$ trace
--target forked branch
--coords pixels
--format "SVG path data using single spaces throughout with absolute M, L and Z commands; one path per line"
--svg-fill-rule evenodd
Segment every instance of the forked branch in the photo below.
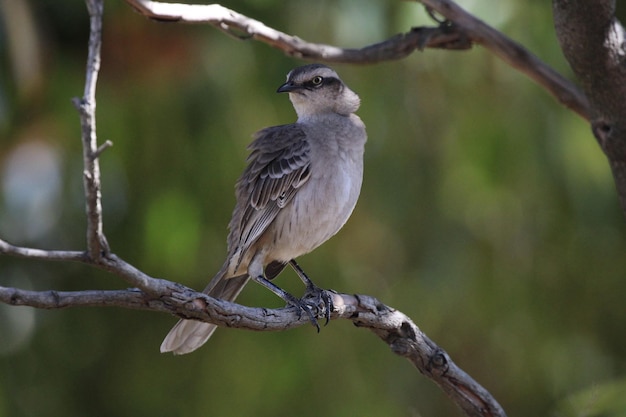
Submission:
M 14 246 L 0 239 L 0 253 L 41 260 L 68 261 L 79 262 L 112 272 L 137 288 L 122 290 L 93 290 L 66 292 L 58 291 L 31 291 L 14 288 L 0 287 L 0 302 L 16 306 L 29 306 L 42 309 L 57 309 L 73 307 L 115 307 L 169 313 L 183 318 L 200 320 L 217 324 L 221 326 L 257 331 L 282 331 L 308 324 L 308 317 L 299 314 L 294 307 L 278 309 L 252 308 L 213 298 L 176 283 L 151 277 L 110 253 L 97 262 L 80 252 L 46 251 Z M 349 319 L 357 326 L 369 329 L 390 347 L 393 352 L 408 359 L 418 370 L 441 388 L 468 416 L 485 417 L 502 417 L 507 415 L 492 395 L 455 364 L 447 353 L 426 336 L 405 314 L 383 304 L 372 296 L 341 294 L 334 293 L 333 298 L 334 307 L 330 319 Z

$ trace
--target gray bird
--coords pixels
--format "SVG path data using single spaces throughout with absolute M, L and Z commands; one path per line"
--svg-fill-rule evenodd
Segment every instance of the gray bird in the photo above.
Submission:
M 222 267 L 203 291 L 212 297 L 233 302 L 250 278 L 269 289 L 288 303 L 305 312 L 317 326 L 310 305 L 286 292 L 271 282 L 289 262 L 307 286 L 307 291 L 318 290 L 298 266 L 294 259 L 315 249 L 339 231 L 348 219 L 356 204 L 362 183 L 364 146 L 367 138 L 364 124 L 355 113 L 360 105 L 360 97 L 344 84 L 335 71 L 325 65 L 312 64 L 296 68 L 288 73 L 286 82 L 279 87 L 277 93 L 287 92 L 298 116 L 296 123 L 266 128 L 256 133 L 249 147 L 248 165 L 236 185 L 236 204 L 229 226 L 228 255 Z M 205 343 L 216 329 L 217 325 L 191 320 L 180 320 L 166 336 L 161 346 L 161 352 L 184 354 L 194 351 Z M 326 295 L 320 298 L 325 301 L 328 316 L 330 312 L 330 296 Z

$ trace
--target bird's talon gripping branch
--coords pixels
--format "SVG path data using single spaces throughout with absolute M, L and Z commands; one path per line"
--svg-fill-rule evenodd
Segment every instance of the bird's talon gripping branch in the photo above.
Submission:
M 318 287 L 311 283 L 307 288 L 302 300 L 307 300 L 307 304 L 315 311 L 315 317 L 322 317 L 326 318 L 324 326 L 328 324 L 330 320 L 330 316 L 333 309 L 332 297 L 329 291 Z
M 296 308 L 298 321 L 302 318 L 302 312 L 306 313 L 313 326 L 317 328 L 319 333 L 319 325 L 317 322 L 316 315 L 313 311 L 317 306 L 313 305 L 305 300 L 305 297 L 298 299 L 290 294 L 281 290 L 282 294 L 277 294 L 287 302 L 287 306 L 291 306 Z
M 317 315 L 314 311 L 318 308 L 316 305 L 312 305 L 302 300 L 298 300 L 298 305 L 295 307 L 299 309 L 298 317 L 300 320 L 301 316 L 301 311 L 305 311 L 308 316 L 310 322 L 316 329 L 319 334 L 320 328 L 319 324 L 317 320 Z

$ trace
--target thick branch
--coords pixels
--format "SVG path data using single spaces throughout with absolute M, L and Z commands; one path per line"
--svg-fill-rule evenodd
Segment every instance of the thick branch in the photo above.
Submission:
M 591 103 L 590 119 L 592 130 L 601 147 L 609 160 L 620 198 L 622 209 L 626 214 L 626 100 L 626 48 L 625 44 L 626 32 L 615 16 L 615 0 L 599 0 L 591 2 L 583 0 L 553 0 L 553 7 L 555 26 L 558 38 L 565 56 L 581 84 Z

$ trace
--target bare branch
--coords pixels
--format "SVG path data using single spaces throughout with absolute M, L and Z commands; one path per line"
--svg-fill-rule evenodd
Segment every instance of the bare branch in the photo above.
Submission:
M 441 14 L 451 23 L 432 28 L 415 28 L 407 33 L 397 35 L 385 41 L 358 49 L 346 49 L 323 44 L 311 43 L 271 28 L 262 23 L 217 4 L 203 5 L 194 5 L 158 2 L 147 0 L 125 0 L 141 14 L 154 20 L 173 21 L 184 23 L 207 23 L 231 35 L 235 34 L 239 39 L 255 39 L 281 50 L 287 55 L 309 60 L 365 64 L 404 58 L 416 50 L 427 48 L 466 49 L 471 47 L 472 42 L 482 45 L 508 64 L 526 75 L 546 89 L 560 102 L 584 118 L 589 120 L 589 105 L 586 97 L 579 89 L 525 48 L 519 44 L 467 12 L 450 0 L 418 0 L 429 8 Z
M 52 290 L 46 291 L 31 291 L 0 286 L 0 302 L 10 305 L 17 306 L 28 306 L 43 309 L 60 309 L 72 307 L 100 307 L 109 306 L 134 309 L 155 310 L 145 298 L 145 294 L 138 290 L 93 290 L 70 292 L 56 291 Z
M 25 258 L 41 260 L 63 261 L 87 262 L 87 257 L 85 251 L 47 251 L 38 249 L 18 247 L 10 244 L 0 238 L 0 254 L 8 255 Z
M 84 291 L 70 292 L 48 291 L 29 291 L 12 288 L 0 287 L 0 302 L 11 305 L 29 306 L 45 309 L 57 309 L 80 306 L 109 306 L 172 313 L 181 317 L 201 320 L 228 327 L 259 331 L 280 331 L 308 324 L 308 318 L 303 315 L 299 317 L 295 308 L 269 309 L 248 307 L 212 298 L 175 283 L 150 278 L 155 281 L 166 282 L 167 290 L 157 298 L 137 289 L 106 291 Z M 330 319 L 350 319 L 356 326 L 369 329 L 388 345 L 393 352 L 408 359 L 420 372 L 432 380 L 469 416 L 505 416 L 504 411 L 491 395 L 452 361 L 448 354 L 431 340 L 405 315 L 370 296 L 333 293 L 334 309 Z
M 86 202 L 87 226 L 87 254 L 93 259 L 98 259 L 109 250 L 103 231 L 101 197 L 100 169 L 97 157 L 100 151 L 97 144 L 96 127 L 96 100 L 95 96 L 97 79 L 100 66 L 100 55 L 102 26 L 103 0 L 86 0 L 90 18 L 90 33 L 85 87 L 82 99 L 75 98 L 73 102 L 80 115 L 82 131 L 83 155 L 84 170 L 83 179 Z
M 367 328 L 388 344 L 393 352 L 408 359 L 419 371 L 438 385 L 468 416 L 485 417 L 506 416 L 505 412 L 489 392 L 482 387 L 454 363 L 447 353 L 426 336 L 406 315 L 383 304 L 373 297 L 359 295 L 349 296 L 341 294 L 341 301 L 356 305 L 356 311 L 349 318 L 358 326 Z M 333 302 L 338 303 L 337 296 Z M 350 300 L 356 299 L 356 303 Z
M 397 35 L 385 41 L 358 49 L 346 49 L 324 44 L 311 43 L 269 27 L 263 23 L 217 4 L 201 5 L 156 2 L 148 0 L 125 0 L 137 11 L 148 18 L 159 21 L 173 21 L 183 23 L 199 24 L 204 23 L 209 24 L 226 33 L 243 40 L 255 39 L 281 50 L 287 55 L 310 60 L 321 60 L 327 62 L 358 63 L 363 64 L 404 58 L 416 50 L 421 50 L 426 47 L 453 49 L 469 49 L 471 45 L 465 35 L 454 27 L 446 26 L 423 28 L 415 28 L 407 33 Z
M 93 159 L 99 158 L 100 155 L 107 149 L 113 146 L 113 142 L 109 140 L 106 140 L 105 142 L 98 147 L 92 156 Z
M 472 15 L 450 0 L 417 0 L 436 11 L 450 21 L 464 30 L 472 41 L 485 47 L 505 62 L 529 77 L 547 90 L 564 105 L 577 113 L 585 119 L 589 119 L 589 104 L 585 95 L 570 82 L 521 45 Z

